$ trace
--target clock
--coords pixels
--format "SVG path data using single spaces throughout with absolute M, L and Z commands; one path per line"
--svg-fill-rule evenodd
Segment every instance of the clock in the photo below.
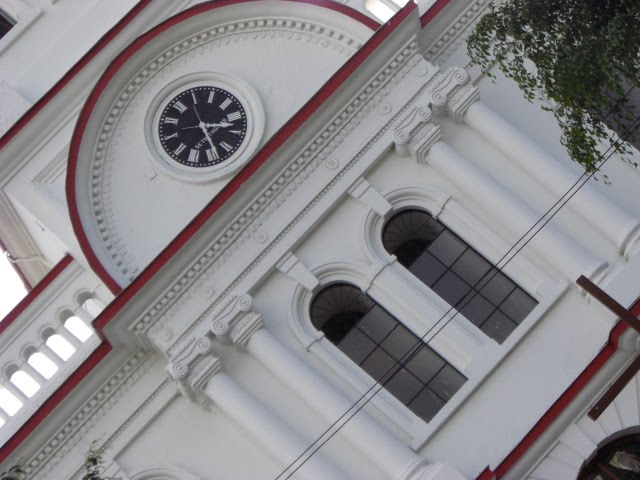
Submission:
M 247 135 L 247 113 L 241 101 L 233 94 L 221 87 L 209 85 L 200 85 L 184 89 L 170 98 L 157 118 L 157 133 L 163 152 L 172 160 L 183 166 L 197 169 L 211 167 L 221 164 L 233 157 L 243 144 Z

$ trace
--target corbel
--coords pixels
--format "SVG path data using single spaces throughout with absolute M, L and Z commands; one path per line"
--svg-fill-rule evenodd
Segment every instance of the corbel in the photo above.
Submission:
M 359 178 L 349 189 L 348 192 L 354 199 L 358 200 L 383 218 L 393 209 L 392 205 L 385 199 L 383 195 L 376 190 L 371 184 L 363 178 Z
M 290 278 L 306 288 L 307 290 L 312 291 L 319 285 L 319 281 L 315 276 L 293 253 L 289 252 L 276 263 L 276 268 Z

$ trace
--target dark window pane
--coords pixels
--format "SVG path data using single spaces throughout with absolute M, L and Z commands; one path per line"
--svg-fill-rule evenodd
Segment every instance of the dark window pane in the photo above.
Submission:
M 14 23 L 8 19 L 5 15 L 0 12 L 0 38 L 1 38 L 13 27 Z
M 450 365 L 446 365 L 434 378 L 427 386 L 440 397 L 447 401 L 453 396 L 466 381 L 465 377 L 452 367 Z
M 495 309 L 497 308 L 476 291 L 471 291 L 460 303 L 460 313 L 463 315 L 474 324 L 479 327 Z
M 383 309 L 376 306 L 369 311 L 360 321 L 358 324 L 358 328 L 368 335 L 373 340 L 378 343 L 379 343 L 385 338 L 398 322 L 387 312 Z
M 440 280 L 433 285 L 433 290 L 450 305 L 454 306 L 467 294 L 470 289 L 469 285 L 452 272 L 448 271 Z
M 385 384 L 385 387 L 399 400 L 406 405 L 410 402 L 423 387 L 423 384 L 414 376 L 405 369 L 401 369 L 394 377 Z
M 515 287 L 515 284 L 499 271 L 493 269 L 481 282 L 481 286 L 480 291 L 486 298 L 497 306 L 506 298 L 508 294 L 512 292 Z
M 387 353 L 397 360 L 405 359 L 409 358 L 410 351 L 417 349 L 421 344 L 420 340 L 412 333 L 402 325 L 398 324 L 398 325 L 381 344 Z
M 338 344 L 339 348 L 356 363 L 359 364 L 371 353 L 376 346 L 377 345 L 373 342 L 357 329 L 352 329 Z
M 460 276 L 464 280 L 471 285 L 475 285 L 489 270 L 492 265 L 472 249 L 467 249 L 462 255 L 452 266 L 452 270 Z
M 398 364 L 384 350 L 377 348 L 361 365 L 366 372 L 377 381 L 384 383 L 385 380 L 390 379 L 393 374 L 398 370 Z
M 415 375 L 425 384 L 429 383 L 441 368 L 445 365 L 445 361 L 429 347 L 423 346 L 420 350 L 406 365 L 408 370 Z
M 431 255 L 428 251 L 424 251 L 413 263 L 408 269 L 427 286 L 432 286 L 442 275 L 446 271 L 446 267 L 441 262 Z
M 429 246 L 428 250 L 443 263 L 448 266 L 452 265 L 455 261 L 463 252 L 468 246 L 455 235 L 448 230 L 444 230 L 433 243 Z
M 427 388 L 421 391 L 414 400 L 409 403 L 409 408 L 419 417 L 428 422 L 433 418 L 440 409 L 444 406 L 445 402 Z
M 434 219 L 427 212 L 420 210 L 404 210 L 393 216 L 385 226 L 382 236 L 384 247 L 390 253 L 396 255 L 401 263 L 406 266 L 412 262 L 420 252 L 430 244 L 444 228 L 438 221 Z
M 508 295 L 504 302 L 500 305 L 500 309 L 515 322 L 518 324 L 534 309 L 537 304 L 536 300 L 530 296 L 520 288 L 516 288 L 512 293 Z
M 502 343 L 516 327 L 517 325 L 501 312 L 497 309 L 482 326 L 481 329 L 486 335 L 500 343 Z

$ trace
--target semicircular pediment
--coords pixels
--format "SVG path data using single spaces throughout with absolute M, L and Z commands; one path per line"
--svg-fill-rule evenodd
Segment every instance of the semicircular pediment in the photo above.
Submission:
M 105 71 L 81 112 L 71 145 L 67 178 L 67 195 L 74 230 L 92 267 L 114 291 L 130 283 L 255 154 L 371 35 L 372 22 L 339 4 L 332 8 L 314 3 L 274 0 L 210 2 L 185 11 L 159 25 L 134 41 Z

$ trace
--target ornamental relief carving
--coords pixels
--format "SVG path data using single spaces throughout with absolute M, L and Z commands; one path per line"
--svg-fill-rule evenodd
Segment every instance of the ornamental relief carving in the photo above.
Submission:
M 312 44 L 324 48 L 329 48 L 347 58 L 361 46 L 358 42 L 345 33 L 318 23 L 288 19 L 268 18 L 257 20 L 232 22 L 193 34 L 188 38 L 174 44 L 148 62 L 130 82 L 123 89 L 102 125 L 91 167 L 91 201 L 99 234 L 103 244 L 114 265 L 122 275 L 130 281 L 134 279 L 139 271 L 140 266 L 132 253 L 128 251 L 119 233 L 119 226 L 112 211 L 112 198 L 111 181 L 113 161 L 112 155 L 119 142 L 124 124 L 131 113 L 139 104 L 138 95 L 148 93 L 161 82 L 167 75 L 198 55 L 230 44 L 265 38 L 280 38 Z
M 277 180 L 263 190 L 262 194 L 237 217 L 224 232 L 220 233 L 210 248 L 200 258 L 207 262 L 209 275 L 213 276 L 242 245 L 252 228 L 264 223 L 269 217 L 344 140 L 388 95 L 392 87 L 414 70 L 424 65 L 424 60 L 415 53 L 417 46 L 412 40 L 397 57 L 388 63 L 386 68 L 339 114 L 335 118 L 300 155 L 294 158 Z M 352 159 L 339 169 L 334 177 L 300 213 L 279 233 L 266 243 L 260 254 L 228 285 L 221 289 L 217 298 L 186 331 L 182 333 L 168 351 L 171 356 L 182 341 L 197 331 L 202 331 L 201 324 L 222 306 L 222 299 L 227 299 L 239 286 L 247 276 L 273 249 L 315 206 L 367 153 L 391 128 L 407 116 L 416 104 L 423 104 L 435 87 L 433 80 L 438 70 L 432 67 L 431 74 L 410 102 L 399 110 Z M 162 298 L 132 327 L 134 331 L 143 332 L 161 316 L 164 309 L 161 304 L 167 299 Z

